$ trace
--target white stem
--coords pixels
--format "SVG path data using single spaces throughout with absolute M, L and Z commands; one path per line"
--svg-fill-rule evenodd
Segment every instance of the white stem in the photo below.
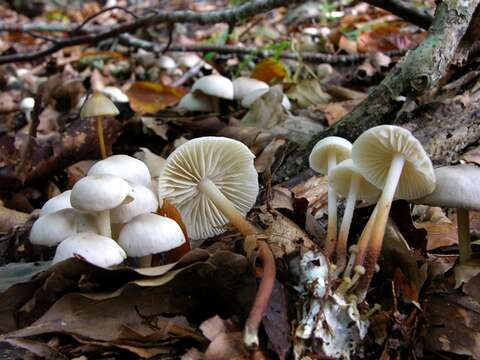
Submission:
M 358 189 L 360 184 L 361 179 L 359 174 L 354 174 L 351 180 L 350 185 L 349 192 L 346 200 L 345 209 L 340 228 L 337 245 L 336 252 L 336 257 L 337 271 L 342 272 L 345 266 L 346 262 L 347 248 L 348 236 L 351 224 L 357 198 Z
M 334 251 L 337 238 L 337 197 L 336 192 L 329 182 L 328 185 L 328 219 L 327 236 L 325 250 L 326 255 L 330 256 Z M 335 151 L 329 151 L 328 156 L 328 168 L 327 177 L 330 176 L 330 172 L 336 165 L 336 155 Z
M 97 213 L 97 226 L 100 233 L 100 235 L 107 237 L 112 238 L 111 232 L 110 217 L 110 210 L 105 210 Z
M 205 177 L 198 185 L 199 190 L 207 196 L 230 222 L 234 226 L 245 236 L 252 235 L 258 233 L 257 229 L 253 225 L 247 221 L 241 213 L 237 210 L 229 199 L 225 197 L 225 196 L 211 180 Z

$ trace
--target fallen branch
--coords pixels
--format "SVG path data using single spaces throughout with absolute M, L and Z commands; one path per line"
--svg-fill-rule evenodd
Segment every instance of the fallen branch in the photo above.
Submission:
M 315 136 L 309 144 L 295 151 L 286 158 L 283 165 L 276 175 L 276 180 L 280 181 L 284 178 L 300 172 L 308 167 L 308 156 L 315 143 L 321 139 L 330 136 L 341 136 L 353 141 L 366 129 L 383 124 L 389 124 L 395 121 L 397 112 L 401 109 L 405 102 L 415 98 L 433 88 L 444 75 L 455 55 L 457 47 L 466 32 L 475 10 L 480 0 L 472 0 L 458 3 L 443 2 L 438 5 L 434 21 L 425 40 L 414 50 L 410 52 L 372 92 L 369 96 L 339 121 L 325 131 Z
M 419 27 L 424 29 L 428 29 L 432 23 L 433 19 L 430 15 L 422 11 L 415 7 L 407 5 L 403 1 L 397 0 L 363 0 L 367 3 L 371 5 L 385 10 Z
M 84 44 L 96 44 L 101 41 L 108 39 L 113 38 L 125 33 L 130 33 L 142 28 L 153 26 L 164 22 L 173 23 L 187 23 L 214 24 L 224 22 L 229 23 L 241 20 L 275 8 L 292 4 L 305 2 L 307 0 L 251 0 L 235 8 L 222 10 L 206 12 L 195 12 L 190 10 L 170 11 L 157 11 L 152 15 L 139 17 L 130 22 L 116 26 L 107 30 L 59 39 L 50 46 L 41 50 L 24 53 L 12 54 L 0 56 L 0 64 L 24 61 L 30 61 L 39 59 L 52 54 L 66 47 Z

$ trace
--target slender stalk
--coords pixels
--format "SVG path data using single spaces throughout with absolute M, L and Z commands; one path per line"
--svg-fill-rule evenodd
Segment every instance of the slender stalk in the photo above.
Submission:
M 360 182 L 360 177 L 358 174 L 354 174 L 351 180 L 349 191 L 346 201 L 344 214 L 343 216 L 337 243 L 336 252 L 336 263 L 337 267 L 336 271 L 340 273 L 344 270 L 347 260 L 347 248 L 348 236 L 356 203 L 358 190 Z
M 258 257 L 261 261 L 263 270 L 262 279 L 259 286 L 255 300 L 245 325 L 243 339 L 244 339 L 244 343 L 249 349 L 253 349 L 257 348 L 259 344 L 258 333 L 258 329 L 268 306 L 275 282 L 276 273 L 275 260 L 267 244 L 262 241 L 259 245 Z
M 364 266 L 366 271 L 365 275 L 360 281 L 358 287 L 358 293 L 361 300 L 365 298 L 372 277 L 375 272 L 375 265 L 376 265 L 382 248 L 383 238 L 391 206 L 403 168 L 405 161 L 403 154 L 397 154 L 392 158 L 389 171 L 387 176 L 382 194 L 377 204 L 378 210 L 375 218 L 367 254 Z
M 103 116 L 97 116 L 96 119 L 97 126 L 98 138 L 99 146 L 102 159 L 105 159 L 107 156 L 106 148 L 104 139 L 103 124 Z
M 230 222 L 234 226 L 235 226 L 242 235 L 247 236 L 257 234 L 258 230 L 249 222 L 245 219 L 243 215 L 237 210 L 229 199 L 225 197 L 225 196 L 211 180 L 205 177 L 198 185 L 199 190 L 207 196 Z
M 370 239 L 376 215 L 378 211 L 378 201 L 375 207 L 371 214 L 369 219 L 362 232 L 357 242 L 358 246 L 358 252 L 354 264 L 355 266 L 364 264 L 366 254 L 370 241 Z
M 457 208 L 457 227 L 459 247 L 459 258 L 460 264 L 464 264 L 471 256 L 471 249 L 470 234 L 469 230 L 470 226 L 469 215 L 469 211 L 465 209 Z
M 335 249 L 337 238 L 337 197 L 336 192 L 332 185 L 329 182 L 328 187 L 328 220 L 327 235 L 325 247 L 325 255 L 330 258 L 333 253 Z M 331 171 L 336 165 L 336 155 L 335 151 L 329 151 L 328 156 L 328 169 L 327 178 Z
M 97 217 L 97 226 L 100 233 L 100 235 L 107 237 L 112 238 L 110 219 L 110 210 L 106 210 L 98 212 L 96 219 Z

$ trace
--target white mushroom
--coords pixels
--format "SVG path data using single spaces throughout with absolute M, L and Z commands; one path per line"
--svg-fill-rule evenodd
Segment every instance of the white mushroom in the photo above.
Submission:
M 233 81 L 234 95 L 234 99 L 238 100 L 242 100 L 246 96 L 251 93 L 260 89 L 264 89 L 269 90 L 269 85 L 262 81 L 256 79 L 245 77 L 239 77 Z
M 43 216 L 47 214 L 51 213 L 64 209 L 68 208 L 72 208 L 70 201 L 71 190 L 67 190 L 58 195 L 53 197 L 46 202 L 45 203 L 41 209 L 41 215 Z
M 128 203 L 118 206 L 110 211 L 111 223 L 114 224 L 126 223 L 138 215 L 148 213 L 155 212 L 159 205 L 156 195 L 147 187 L 137 184 L 130 184 L 134 200 Z

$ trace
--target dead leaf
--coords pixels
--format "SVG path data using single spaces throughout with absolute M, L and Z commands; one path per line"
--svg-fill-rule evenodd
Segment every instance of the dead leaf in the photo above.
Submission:
M 154 114 L 170 106 L 176 105 L 179 101 L 187 92 L 187 90 L 183 88 L 174 88 L 158 83 L 143 81 L 133 83 L 126 93 L 129 98 L 131 108 L 136 112 L 140 114 Z
M 282 148 L 286 145 L 286 140 L 282 139 L 274 139 L 267 145 L 263 151 L 255 160 L 255 168 L 259 174 L 260 174 L 271 168 L 276 159 L 276 153 Z
M 480 146 L 478 146 L 471 149 L 464 154 L 462 155 L 461 159 L 468 163 L 477 164 L 475 165 L 480 165 Z
M 153 131 L 153 132 L 164 140 L 167 141 L 169 140 L 167 134 L 169 127 L 167 123 L 161 122 L 157 120 L 153 117 L 141 117 L 142 124 L 147 128 Z
M 255 101 L 248 112 L 242 120 L 242 123 L 247 126 L 253 126 L 259 128 L 270 129 L 279 124 L 283 123 L 287 117 L 284 109 L 282 105 L 283 91 L 280 85 L 277 85 L 272 87 L 263 95 L 256 100 Z
M 0 293 L 12 286 L 16 284 L 25 282 L 30 281 L 32 277 L 41 272 L 45 270 L 52 264 L 49 260 L 44 262 L 26 263 L 11 263 L 4 266 L 0 268 Z
M 271 58 L 266 58 L 257 63 L 251 75 L 251 78 L 257 79 L 265 82 L 271 85 L 272 84 L 280 82 L 289 74 L 285 66 L 279 61 L 275 59 Z
M 323 90 L 320 80 L 315 79 L 309 80 L 304 80 L 297 84 L 292 87 L 287 93 L 288 97 L 296 102 L 300 107 L 305 108 L 311 106 L 317 106 L 327 104 L 331 100 L 331 96 Z

